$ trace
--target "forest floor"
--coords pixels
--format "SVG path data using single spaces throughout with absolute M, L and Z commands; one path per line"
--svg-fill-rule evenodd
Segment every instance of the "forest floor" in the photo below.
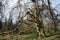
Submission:
M 13 35 L 9 34 L 5 35 L 0 35 L 0 40 L 37 40 L 36 37 L 37 39 L 36 34 L 32 33 L 30 34 L 19 35 L 15 34 Z M 60 34 L 56 34 L 58 35 L 51 35 L 48 37 L 42 38 L 42 40 L 60 40 Z

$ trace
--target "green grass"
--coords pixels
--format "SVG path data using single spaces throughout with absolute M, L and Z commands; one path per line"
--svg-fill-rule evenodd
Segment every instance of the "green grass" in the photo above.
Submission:
M 24 36 L 20 39 L 21 38 L 17 39 L 19 38 L 17 37 L 16 36 L 17 33 L 12 33 L 14 34 L 10 33 L 9 35 L 12 35 L 14 40 L 32 40 L 37 40 L 37 34 L 35 33 L 28 33 L 22 35 Z M 47 35 L 47 37 L 41 39 L 44 40 L 60 40 L 60 34 L 55 34 L 51 35 Z M 3 38 L 3 35 L 0 40 L 7 40 Z M 14 38 L 14 36 L 15 36 L 15 37 Z M 8 38 L 8 40 L 9 40 L 9 39 Z
M 23 40 L 36 40 L 37 37 L 35 33 L 30 33 L 32 34 L 28 34 L 24 35 L 24 36 Z
M 55 35 L 51 35 L 45 39 L 52 39 L 59 38 L 60 36 L 60 34 L 53 34 Z
M 43 40 L 56 40 L 60 39 L 60 34 L 55 34 L 51 35 L 46 35 L 48 36 L 42 39 Z M 25 34 L 23 40 L 37 40 L 37 35 L 33 33 L 29 34 Z

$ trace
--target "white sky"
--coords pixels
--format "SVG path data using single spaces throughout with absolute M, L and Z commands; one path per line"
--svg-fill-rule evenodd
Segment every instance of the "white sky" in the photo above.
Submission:
M 3 9 L 3 13 L 5 13 L 5 16 L 8 18 L 9 17 L 9 12 L 11 11 L 12 7 L 14 7 L 14 5 L 16 5 L 18 0 L 3 0 L 3 3 L 2 4 L 5 5 L 5 8 Z M 52 2 L 52 6 L 55 7 L 56 5 L 60 3 L 60 0 L 51 0 Z M 15 13 L 14 13 L 14 16 L 13 16 L 13 22 L 15 22 L 16 21 L 16 18 L 18 16 L 18 12 L 17 9 L 14 11 Z M 24 3 L 30 2 L 30 0 L 21 0 L 21 4 L 24 5 Z M 8 3 L 6 4 L 6 2 Z M 16 12 L 15 12 L 16 11 Z

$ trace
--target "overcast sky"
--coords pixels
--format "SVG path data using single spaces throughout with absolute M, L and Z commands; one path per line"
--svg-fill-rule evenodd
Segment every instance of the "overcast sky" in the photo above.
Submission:
M 3 0 L 2 4 L 6 6 L 3 8 L 3 12 L 7 18 L 8 20 L 9 14 L 9 13 L 14 6 L 16 5 L 18 0 Z M 16 10 L 12 13 L 14 14 L 13 17 L 13 22 L 15 22 L 18 15 L 18 9 L 14 9 Z M 60 4 L 60 0 L 51 0 L 53 8 L 58 4 Z M 30 0 L 22 0 L 21 3 L 23 6 L 24 4 L 25 3 L 30 2 Z M 7 1 L 7 5 L 6 3 Z M 2 0 L 0 0 L 0 1 L 1 1 Z

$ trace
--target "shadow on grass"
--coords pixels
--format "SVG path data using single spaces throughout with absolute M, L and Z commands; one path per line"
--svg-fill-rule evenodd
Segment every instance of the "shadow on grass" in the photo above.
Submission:
M 49 37 L 57 35 L 60 36 L 60 34 L 49 34 L 51 35 L 46 35 L 46 37 Z

